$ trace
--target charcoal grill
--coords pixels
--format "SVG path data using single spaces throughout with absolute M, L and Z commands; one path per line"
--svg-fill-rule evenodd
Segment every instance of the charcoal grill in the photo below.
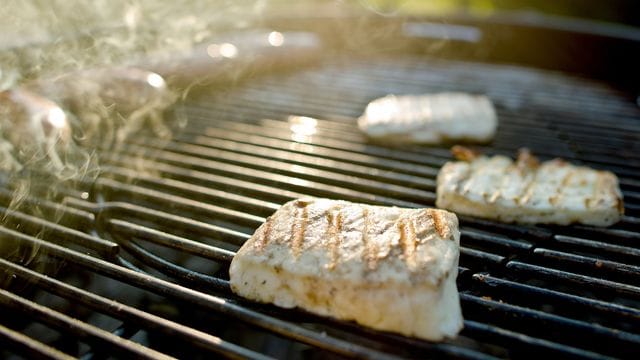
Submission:
M 0 227 L 0 239 L 23 250 L 38 249 L 29 263 L 24 256 L 0 258 L 0 269 L 12 279 L 6 289 L 0 289 L 0 338 L 2 357 L 52 358 L 157 357 L 208 358 L 215 354 L 233 358 L 416 358 L 435 357 L 487 359 L 546 355 L 579 358 L 629 357 L 640 352 L 640 111 L 625 87 L 583 76 L 525 66 L 443 59 L 410 53 L 367 55 L 321 57 L 312 67 L 245 81 L 224 90 L 205 89 L 166 115 L 189 120 L 169 141 L 142 134 L 118 149 L 100 153 L 103 172 L 96 181 L 62 191 L 57 198 L 45 200 L 32 193 L 20 211 L 6 211 L 14 195 L 9 184 L 0 191 L 5 226 Z M 582 226 L 519 226 L 461 216 L 462 246 L 458 284 L 466 326 L 457 339 L 435 343 L 369 330 L 348 322 L 335 321 L 303 312 L 253 303 L 234 296 L 228 286 L 228 268 L 234 253 L 259 225 L 285 201 L 308 195 L 374 204 L 419 207 L 435 205 L 435 177 L 440 166 L 452 158 L 447 147 L 389 146 L 367 142 L 354 123 L 369 100 L 388 94 L 436 92 L 452 90 L 486 94 L 496 103 L 500 124 L 495 141 L 480 150 L 513 156 L 519 147 L 528 147 L 543 158 L 562 157 L 576 163 L 613 171 L 619 176 L 627 211 L 621 223 L 605 229 Z M 316 118 L 297 120 L 310 125 L 303 131 L 292 131 L 291 116 Z

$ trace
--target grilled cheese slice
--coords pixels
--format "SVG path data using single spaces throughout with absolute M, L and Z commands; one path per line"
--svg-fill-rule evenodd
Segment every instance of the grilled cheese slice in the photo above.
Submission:
M 446 163 L 439 172 L 437 180 L 437 206 L 457 213 L 509 222 L 528 224 L 543 223 L 564 225 L 572 223 L 579 223 L 596 226 L 609 226 L 619 221 L 624 212 L 623 201 L 617 178 L 613 173 L 606 171 L 599 171 L 586 167 L 572 165 L 561 159 L 555 159 L 541 164 L 526 150 L 521 150 L 516 162 L 506 156 L 476 156 L 458 147 L 454 147 L 463 161 Z
M 450 92 L 436 94 L 395 96 L 391 95 L 377 99 L 369 103 L 363 115 L 358 119 L 358 127 L 371 138 L 379 138 L 394 139 L 427 144 L 437 144 L 450 141 L 487 142 L 493 139 L 498 123 L 496 113 L 492 103 L 487 96 Z
M 439 340 L 456 335 L 462 327 L 462 319 L 456 282 L 459 253 L 459 236 L 457 216 L 446 211 L 431 209 L 406 209 L 366 205 L 325 199 L 291 201 L 284 205 L 262 225 L 242 247 L 232 261 L 230 269 L 230 282 L 232 291 L 246 298 L 287 308 L 298 307 L 317 314 L 352 321 L 373 328 L 431 340 Z

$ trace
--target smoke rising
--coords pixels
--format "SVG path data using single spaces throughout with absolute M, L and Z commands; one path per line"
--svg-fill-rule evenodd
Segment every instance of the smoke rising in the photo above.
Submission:
M 264 16 L 272 3 L 289 8 L 289 1 L 242 1 L 226 0 L 210 1 L 188 0 L 177 2 L 142 0 L 24 0 L 8 0 L 0 8 L 0 166 L 0 190 L 12 191 L 10 200 L 0 202 L 5 214 L 15 212 L 42 216 L 57 223 L 64 214 L 45 212 L 34 198 L 61 203 L 65 196 L 86 190 L 86 185 L 94 182 L 101 172 L 98 155 L 101 150 L 117 151 L 131 135 L 143 130 L 148 131 L 156 138 L 168 140 L 175 124 L 168 124 L 162 114 L 173 102 L 184 97 L 180 89 L 173 89 L 155 74 L 136 68 L 136 64 L 160 63 L 165 59 L 178 58 L 198 45 L 214 44 L 210 40 L 221 33 L 252 26 Z M 6 249 L 6 239 L 0 237 L 0 255 L 13 254 L 26 263 L 32 260 L 38 249 Z M 144 171 L 145 158 L 130 162 L 134 169 Z M 226 58 L 234 58 L 222 51 L 214 64 L 226 64 Z M 16 230 L 20 224 L 6 221 L 5 215 L 1 225 Z M 387 30 L 381 29 L 379 34 L 366 34 L 371 37 L 386 36 Z M 281 38 L 270 46 L 282 46 Z M 310 56 L 311 52 L 304 48 L 299 52 Z M 210 53 L 204 59 L 210 61 L 214 56 Z M 34 232 L 33 236 L 44 234 L 43 230 Z M 358 45 L 360 39 L 356 37 L 351 41 Z
M 11 0 L 4 1 L 0 9 L 0 80 L 1 90 L 28 80 L 70 72 L 85 68 L 116 64 L 130 64 L 147 57 L 169 57 L 176 53 L 187 51 L 196 43 L 201 42 L 212 36 L 219 28 L 234 29 L 246 27 L 259 17 L 267 1 L 250 1 L 216 0 L 212 1 L 190 0 L 176 2 L 143 0 L 96 0 L 92 1 L 72 0 Z
M 26 1 L 6 1 L 0 9 L 0 115 L 0 185 L 12 195 L 1 204 L 3 211 L 0 222 L 6 228 L 20 230 L 21 223 L 9 220 L 12 213 L 30 214 L 57 223 L 64 214 L 47 212 L 38 203 L 38 199 L 60 202 L 64 196 L 77 190 L 80 185 L 90 184 L 101 174 L 97 153 L 102 149 L 116 150 L 130 135 L 142 130 L 150 131 L 156 138 L 167 139 L 172 135 L 163 117 L 164 112 L 178 97 L 157 74 L 129 66 L 151 57 L 157 61 L 188 51 L 193 45 L 210 37 L 216 31 L 213 25 L 234 28 L 246 26 L 263 2 L 251 2 L 251 7 L 236 1 L 198 1 L 162 2 L 141 0 L 51 1 L 30 0 Z M 0 236 L 0 255 L 26 264 L 33 262 L 40 249 L 19 247 L 10 239 Z M 29 235 L 40 237 L 47 232 L 43 229 L 31 229 Z M 133 166 L 142 166 L 143 160 Z

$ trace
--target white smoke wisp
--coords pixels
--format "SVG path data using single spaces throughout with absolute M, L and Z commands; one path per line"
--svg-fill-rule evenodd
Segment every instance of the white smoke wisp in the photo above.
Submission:
M 79 0 L 8 0 L 0 8 L 0 191 L 11 194 L 3 200 L 4 214 L 0 214 L 0 226 L 22 231 L 19 223 L 7 220 L 12 212 L 43 217 L 57 223 L 63 214 L 46 213 L 37 202 L 27 201 L 34 198 L 59 202 L 65 194 L 73 192 L 79 184 L 90 184 L 100 175 L 97 152 L 104 148 L 113 149 L 124 143 L 132 134 L 147 129 L 157 138 L 167 139 L 172 134 L 163 116 L 164 111 L 177 97 L 158 75 L 128 66 L 150 56 L 160 59 L 189 49 L 212 34 L 211 24 L 235 26 L 232 22 L 244 22 L 252 15 L 242 10 L 248 7 L 235 1 L 200 1 L 162 2 L 142 0 L 96 0 L 88 2 Z M 25 247 L 7 249 L 6 245 L 16 242 L 0 238 L 0 256 L 13 256 L 23 263 L 30 263 L 41 249 Z M 44 232 L 37 229 L 28 234 L 40 238 Z M 135 162 L 137 167 L 144 162 Z
M 0 218 L 0 225 L 6 229 L 22 231 L 37 238 L 44 238 L 45 228 L 34 228 L 22 223 L 13 216 L 34 216 L 56 223 L 64 216 L 63 212 L 48 213 L 40 208 L 40 203 L 28 200 L 35 198 L 46 201 L 58 199 L 67 190 L 82 182 L 91 182 L 98 176 L 99 170 L 96 152 L 79 147 L 72 137 L 72 130 L 66 112 L 54 102 L 23 88 L 0 92 L 0 189 L 2 200 Z M 0 241 L 0 256 L 25 264 L 31 264 L 40 252 L 39 246 L 18 245 L 11 236 L 1 236 Z M 0 286 L 4 287 L 9 285 L 12 276 L 0 276 Z
M 132 64 L 161 62 L 189 52 L 196 44 L 205 42 L 222 29 L 226 31 L 247 27 L 261 18 L 268 4 L 275 0 L 187 0 L 176 2 L 141 0 L 94 0 L 89 2 L 82 0 L 8 0 L 0 8 L 0 91 L 25 87 L 60 104 L 66 112 L 73 131 L 73 140 L 82 146 L 95 149 L 119 146 L 131 134 L 141 129 L 150 129 L 153 134 L 163 140 L 172 135 L 162 115 L 167 106 L 185 95 L 162 88 L 153 87 L 159 80 L 141 81 L 139 74 L 132 74 Z M 16 162 L 9 146 L 3 144 L 0 148 L 0 161 L 10 168 L 20 168 L 21 162 Z M 64 163 L 50 151 L 48 167 L 61 167 Z
M 26 86 L 33 91 L 56 101 L 71 113 L 70 122 L 73 129 L 73 137 L 76 142 L 88 148 L 114 149 L 124 142 L 132 134 L 142 130 L 147 130 L 158 138 L 166 139 L 170 137 L 171 132 L 163 117 L 164 112 L 175 102 L 177 95 L 169 89 L 164 79 L 156 73 L 133 67 L 108 67 L 86 70 L 68 74 L 52 79 L 46 79 L 30 83 Z
M 0 8 L 0 91 L 26 81 L 84 69 L 113 65 L 126 65 L 151 56 L 157 59 L 173 57 L 176 53 L 185 53 L 196 44 L 205 41 L 222 28 L 229 30 L 244 28 L 259 20 L 270 0 L 194 0 L 172 1 L 132 0 L 20 0 L 6 0 Z

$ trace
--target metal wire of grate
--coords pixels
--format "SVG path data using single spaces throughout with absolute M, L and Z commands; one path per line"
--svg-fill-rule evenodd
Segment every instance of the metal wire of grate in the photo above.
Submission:
M 605 84 L 563 74 L 510 66 L 433 60 L 405 55 L 401 57 L 325 61 L 315 68 L 257 80 L 220 93 L 207 94 L 176 109 L 189 123 L 168 142 L 142 134 L 117 151 L 102 153 L 103 175 L 93 184 L 85 184 L 89 199 L 68 195 L 56 203 L 32 198 L 33 203 L 62 215 L 53 220 L 37 214 L 2 210 L 9 221 L 0 230 L 0 240 L 40 249 L 39 262 L 52 262 L 59 268 L 54 277 L 43 274 L 38 267 L 0 258 L 0 268 L 14 276 L 14 286 L 0 293 L 0 309 L 18 314 L 21 319 L 0 318 L 0 339 L 10 354 L 56 358 L 67 356 L 102 357 L 105 351 L 125 357 L 204 356 L 211 352 L 238 358 L 287 357 L 354 357 L 383 358 L 432 356 L 481 359 L 515 357 L 536 354 L 586 358 L 626 357 L 640 351 L 640 252 L 639 241 L 640 171 L 640 110 L 625 94 Z M 354 122 L 368 101 L 388 93 L 403 94 L 452 90 L 487 94 L 496 104 L 500 120 L 497 139 L 483 151 L 511 155 L 523 145 L 545 158 L 560 156 L 573 162 L 613 171 L 619 176 L 628 215 L 612 228 L 600 229 L 583 226 L 519 226 L 461 216 L 462 240 L 459 285 L 466 327 L 457 339 L 437 344 L 371 330 L 302 312 L 248 302 L 230 293 L 227 270 L 234 253 L 251 234 L 283 202 L 306 195 L 327 197 L 375 204 L 417 207 L 434 205 L 436 172 L 450 157 L 447 147 L 402 146 L 394 147 L 367 142 Z M 318 118 L 315 133 L 297 137 L 286 118 L 291 115 Z M 31 330 L 37 322 L 57 333 L 53 341 Z M 96 286 L 80 286 L 72 275 L 85 273 Z M 0 200 L 5 206 L 11 201 L 11 189 L 1 189 Z M 130 298 L 112 289 L 119 289 L 142 294 L 140 298 Z M 111 319 L 111 323 L 95 321 L 95 314 Z M 69 307 L 86 309 L 67 313 Z M 135 165 L 144 162 L 144 171 Z

